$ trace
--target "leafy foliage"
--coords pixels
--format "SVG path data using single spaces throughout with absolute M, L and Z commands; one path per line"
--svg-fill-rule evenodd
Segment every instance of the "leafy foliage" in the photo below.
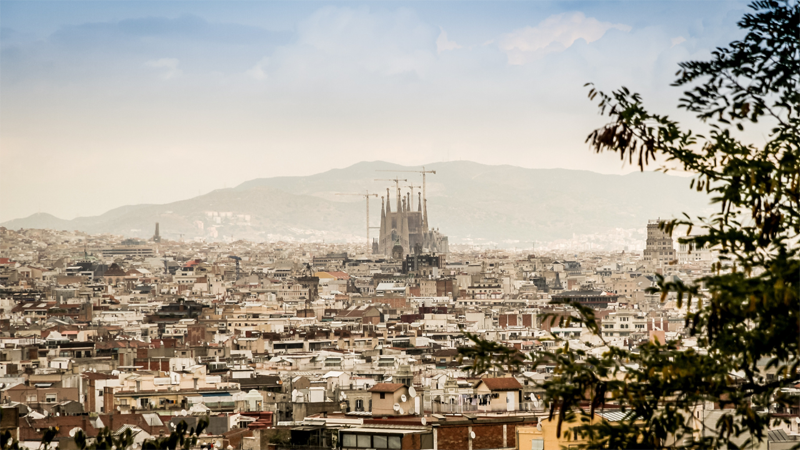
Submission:
M 563 423 L 576 421 L 585 448 L 677 448 L 710 449 L 743 447 L 765 440 L 767 428 L 778 421 L 767 414 L 790 405 L 780 388 L 798 377 L 798 345 L 800 338 L 800 260 L 797 255 L 800 232 L 800 6 L 796 1 L 756 1 L 738 25 L 747 32 L 745 37 L 713 52 L 711 60 L 683 62 L 673 85 L 688 88 L 677 106 L 694 114 L 708 130 L 707 136 L 686 130 L 667 116 L 647 112 L 640 96 L 623 87 L 608 95 L 592 87 L 588 97 L 599 100 L 600 112 L 612 121 L 589 135 L 587 141 L 596 152 L 616 151 L 625 162 L 644 168 L 660 157 L 667 163 L 660 170 L 678 167 L 695 175 L 691 187 L 708 193 L 718 209 L 712 216 L 667 221 L 660 226 L 669 233 L 686 229 L 679 241 L 695 248 L 709 247 L 720 253 L 713 274 L 690 286 L 660 277 L 650 292 L 677 296 L 678 307 L 686 307 L 685 327 L 689 336 L 697 338 L 698 350 L 681 348 L 681 342 L 649 342 L 633 350 L 610 347 L 600 356 L 566 346 L 550 352 L 527 356 L 530 364 L 555 363 L 554 378 L 541 384 L 551 405 L 551 419 L 557 414 L 559 435 Z M 495 344 L 470 335 L 476 345 L 461 352 L 472 360 L 477 373 L 491 366 L 521 368 L 508 363 L 513 357 Z M 595 411 L 609 401 L 632 413 L 620 422 L 590 421 Z M 713 429 L 695 419 L 700 407 L 713 402 L 725 410 Z M 569 320 L 583 323 L 602 339 L 592 312 L 573 304 L 578 316 Z M 766 126 L 765 145 L 741 143 L 744 130 Z M 777 377 L 765 380 L 764 370 L 775 370 Z
M 208 425 L 208 419 L 202 419 L 198 421 L 197 429 L 191 428 L 191 430 L 185 421 L 178 423 L 174 430 L 169 436 L 156 438 L 142 443 L 142 450 L 175 450 L 179 448 L 184 450 L 188 450 L 195 446 L 197 442 L 197 438 L 205 429 Z M 100 431 L 92 444 L 87 446 L 87 438 L 83 432 L 79 431 L 75 436 L 75 442 L 79 449 L 84 450 L 107 450 L 128 449 L 133 443 L 132 431 L 128 429 L 116 436 L 109 428 L 105 428 Z

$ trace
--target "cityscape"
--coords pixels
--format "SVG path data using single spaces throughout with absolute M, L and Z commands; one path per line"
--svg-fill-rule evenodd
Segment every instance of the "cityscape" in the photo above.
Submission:
M 627 2 L 340 2 L 27 2 L 0 0 L 0 445 L 2 450 L 799 450 L 800 440 L 800 7 L 799 1 Z
M 170 433 L 170 425 L 210 415 L 209 433 L 200 437 L 201 445 L 258 449 L 290 439 L 295 448 L 361 448 L 358 442 L 369 439 L 373 448 L 463 448 L 465 438 L 476 448 L 512 448 L 539 433 L 535 425 L 549 414 L 543 391 L 533 382 L 551 377 L 553 367 L 529 366 L 519 378 L 505 375 L 474 377 L 458 357 L 458 348 L 467 344 L 465 330 L 527 353 L 566 344 L 592 352 L 607 352 L 608 346 L 632 347 L 643 340 L 673 340 L 685 331 L 686 307 L 647 291 L 656 284 L 655 274 L 689 283 L 709 274 L 717 258 L 714 251 L 677 244 L 652 219 L 646 223 L 646 247 L 641 251 L 563 253 L 555 249 L 536 252 L 472 248 L 449 250 L 446 236 L 428 221 L 426 202 L 390 193 L 381 210 L 381 225 L 370 242 L 343 244 L 237 241 L 229 243 L 184 242 L 162 239 L 158 222 L 151 238 L 143 241 L 115 236 L 38 229 L 2 230 L 2 289 L 4 316 L 2 404 L 20 410 L 19 440 L 38 446 L 38 430 L 59 426 L 58 438 L 68 439 L 70 430 L 127 427 L 138 441 Z M 607 345 L 580 326 L 549 323 L 546 314 L 570 317 L 572 307 L 551 305 L 551 300 L 574 301 L 593 307 Z M 701 411 L 706 420 L 715 420 L 717 411 L 711 406 Z M 697 339 L 683 339 L 682 346 L 697 349 Z M 784 432 L 796 433 L 796 425 L 791 423 Z M 764 376 L 775 376 L 765 365 Z M 619 410 L 602 413 L 612 418 Z

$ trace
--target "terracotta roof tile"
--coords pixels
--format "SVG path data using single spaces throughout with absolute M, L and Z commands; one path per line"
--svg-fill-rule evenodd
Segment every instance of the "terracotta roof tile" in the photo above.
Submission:
M 492 391 L 503 391 L 518 390 L 522 388 L 521 384 L 513 377 L 504 377 L 502 378 L 485 378 L 481 380 L 478 384 L 483 383 Z
M 372 387 L 368 392 L 388 393 L 392 393 L 404 387 L 404 385 L 400 383 L 379 383 Z

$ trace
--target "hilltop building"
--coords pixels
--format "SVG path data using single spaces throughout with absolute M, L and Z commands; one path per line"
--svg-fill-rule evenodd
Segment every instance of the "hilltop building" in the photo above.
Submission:
M 411 254 L 432 253 L 449 253 L 448 237 L 429 227 L 427 208 L 427 202 L 419 193 L 416 212 L 413 208 L 413 197 L 409 194 L 402 196 L 398 187 L 397 192 L 396 211 L 391 210 L 389 190 L 388 187 L 386 198 L 382 198 L 381 222 L 378 242 L 373 244 L 373 252 L 400 260 Z

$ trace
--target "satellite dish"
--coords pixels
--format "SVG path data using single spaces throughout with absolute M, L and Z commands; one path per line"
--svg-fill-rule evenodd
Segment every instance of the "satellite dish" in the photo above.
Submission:
M 185 416 L 184 417 L 188 415 L 187 411 L 185 410 L 181 410 L 181 416 Z
M 416 393 L 417 394 L 415 389 L 412 385 L 412 387 L 409 387 L 408 392 L 409 392 L 409 396 L 412 398 L 416 397 Z
M 475 439 L 476 435 L 474 431 L 470 431 L 470 437 L 471 439 Z
M 422 417 L 421 419 L 421 423 L 424 427 L 426 425 L 426 421 L 427 422 L 425 417 Z
M 537 424 L 537 431 L 542 431 L 542 424 L 540 420 Z
M 398 411 L 399 415 L 404 415 L 405 413 L 404 409 L 401 406 Z
M 82 431 L 82 428 L 78 427 L 74 427 L 76 428 L 71 429 L 69 433 L 70 438 L 71 437 L 75 437 L 78 431 Z
M 400 410 L 400 405 L 397 403 L 396 402 L 393 406 L 393 410 L 396 412 Z
M 407 398 L 405 394 L 402 394 L 400 400 L 401 398 L 401 402 L 406 402 L 407 400 Z

